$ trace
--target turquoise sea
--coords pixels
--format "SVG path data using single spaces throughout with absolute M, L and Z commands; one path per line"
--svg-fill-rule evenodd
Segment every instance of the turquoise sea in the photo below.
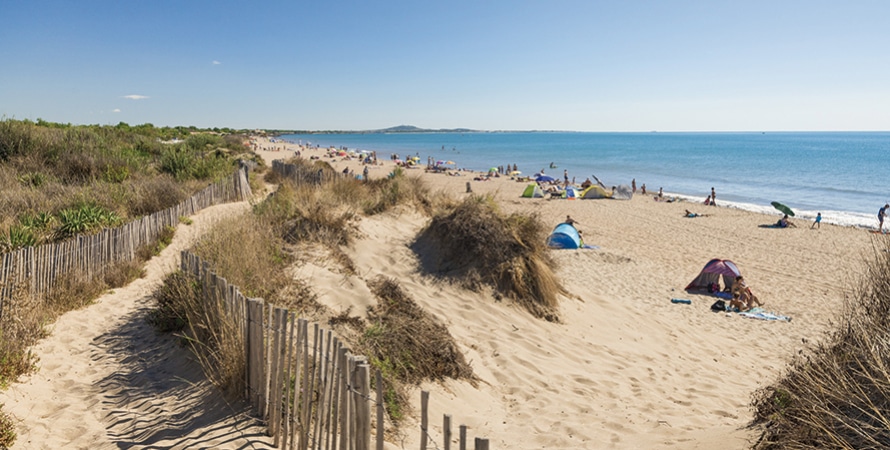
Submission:
M 560 179 L 564 170 L 579 183 L 594 174 L 607 185 L 630 184 L 632 179 L 654 193 L 662 186 L 664 193 L 702 202 L 715 187 L 718 204 L 749 210 L 779 214 L 769 204 L 777 200 L 793 208 L 798 218 L 811 219 L 820 211 L 825 222 L 852 226 L 877 227 L 877 210 L 890 200 L 890 184 L 885 171 L 890 169 L 890 132 L 815 132 L 661 133 L 503 132 L 470 132 L 466 133 L 395 133 L 282 135 L 281 139 L 306 144 L 378 151 L 378 158 L 388 159 L 390 154 L 419 155 L 424 164 L 430 155 L 434 160 L 452 160 L 461 168 L 483 171 L 495 166 L 515 165 L 527 176 L 543 171 Z M 558 168 L 550 170 L 551 161 Z

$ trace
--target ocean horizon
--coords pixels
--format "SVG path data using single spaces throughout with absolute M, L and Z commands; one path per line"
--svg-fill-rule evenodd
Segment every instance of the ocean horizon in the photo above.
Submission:
M 541 172 L 562 179 L 564 171 L 579 184 L 587 178 L 598 177 L 607 186 L 636 183 L 639 188 L 644 184 L 650 193 L 662 188 L 666 195 L 679 197 L 694 202 L 703 202 L 714 187 L 718 205 L 777 215 L 781 214 L 769 204 L 778 201 L 792 208 L 798 219 L 811 220 L 821 211 L 825 223 L 868 228 L 877 228 L 877 210 L 890 200 L 890 195 L 881 168 L 890 167 L 890 132 L 657 132 L 474 131 L 462 132 L 287 134 L 277 137 L 291 142 L 323 147 L 343 147 L 359 151 L 376 151 L 379 158 L 386 159 L 395 154 L 400 156 L 417 155 L 425 165 L 428 157 L 436 161 L 454 161 L 454 167 L 476 171 L 487 171 L 492 167 L 515 165 L 526 176 Z M 524 187 L 516 185 L 517 197 Z

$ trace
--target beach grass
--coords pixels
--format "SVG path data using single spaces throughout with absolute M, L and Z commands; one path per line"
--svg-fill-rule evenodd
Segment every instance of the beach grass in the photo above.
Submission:
M 839 322 L 827 338 L 810 351 L 797 356 L 779 380 L 755 392 L 752 403 L 755 415 L 754 423 L 763 427 L 763 433 L 755 448 L 765 449 L 846 448 L 887 448 L 890 444 L 890 338 L 890 259 L 890 241 L 876 241 L 875 252 L 859 285 L 847 300 Z
M 370 307 L 368 313 L 368 325 L 362 332 L 356 351 L 368 356 L 370 363 L 382 372 L 387 412 L 394 421 L 398 421 L 406 411 L 409 403 L 405 386 L 418 384 L 422 381 L 440 381 L 447 379 L 477 380 L 471 367 L 466 361 L 446 326 L 418 305 L 401 287 L 397 280 L 381 276 L 369 281 L 368 285 L 378 300 L 377 305 Z
M 471 196 L 452 208 L 447 208 L 436 214 L 414 244 L 420 253 L 427 253 L 419 249 L 431 249 L 436 256 L 424 264 L 428 272 L 456 280 L 468 288 L 479 291 L 484 285 L 494 289 L 496 298 L 503 296 L 513 299 L 537 317 L 554 322 L 559 322 L 558 297 L 564 290 L 554 272 L 554 263 L 545 244 L 546 235 L 543 224 L 536 216 L 516 213 L 503 214 L 491 196 Z

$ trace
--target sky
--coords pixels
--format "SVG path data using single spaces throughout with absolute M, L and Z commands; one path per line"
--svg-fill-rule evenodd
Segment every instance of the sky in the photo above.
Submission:
M 260 2 L 137 0 L 30 1 L 0 0 L 0 119 L 26 119 L 78 124 L 115 124 L 311 130 L 371 130 L 399 125 L 486 130 L 662 131 L 827 131 L 890 130 L 890 1 L 807 1 L 553 0 L 345 1 L 265 0 Z

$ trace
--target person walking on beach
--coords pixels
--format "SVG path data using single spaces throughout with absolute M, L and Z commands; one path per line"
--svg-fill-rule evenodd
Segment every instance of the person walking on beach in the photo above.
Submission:
M 814 222 L 811 226 L 811 229 L 816 228 L 820 228 L 821 226 L 821 218 L 822 220 L 821 212 L 818 212 Z
M 635 179 L 636 178 L 632 179 L 632 186 L 631 184 L 632 189 L 632 193 L 635 194 L 636 194 L 637 188 L 635 180 Z
M 884 206 L 879 209 L 878 215 L 879 223 L 879 227 L 878 231 L 882 233 L 883 233 L 883 225 L 884 219 L 887 215 L 886 209 L 890 208 L 890 204 L 885 204 Z
M 567 169 L 564 169 L 564 181 L 566 186 L 568 186 L 569 182 L 568 176 Z
M 716 206 L 716 196 L 714 187 L 712 187 L 711 190 L 710 201 L 710 205 L 712 206 Z

